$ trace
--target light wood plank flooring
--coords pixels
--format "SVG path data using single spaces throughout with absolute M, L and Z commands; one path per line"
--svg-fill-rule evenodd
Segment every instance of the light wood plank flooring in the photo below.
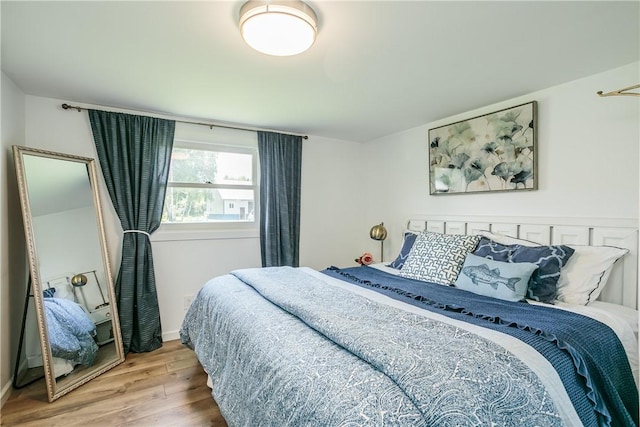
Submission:
M 1 426 L 45 426 L 49 427 L 64 426 L 133 426 L 137 427 L 154 426 L 204 426 L 227 427 L 206 383 L 206 375 L 192 351 L 177 340 L 164 343 L 162 348 L 149 353 L 129 353 L 123 363 L 52 403 L 48 403 L 43 379 L 20 390 L 15 390 L 1 409 Z

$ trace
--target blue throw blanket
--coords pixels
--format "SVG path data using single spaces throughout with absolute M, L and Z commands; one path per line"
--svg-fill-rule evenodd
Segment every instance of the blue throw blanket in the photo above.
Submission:
M 558 372 L 584 425 L 600 425 L 629 426 L 638 425 L 638 394 L 624 349 L 613 331 L 605 325 L 590 318 L 562 310 L 521 303 L 515 303 L 477 295 L 454 288 L 403 278 L 368 267 L 357 267 L 345 269 L 331 267 L 322 273 L 383 293 L 393 298 L 458 319 L 509 334 L 529 344 L 546 357 Z
M 48 335 L 52 356 L 66 359 L 70 361 L 88 366 L 92 364 L 98 351 L 98 347 L 93 337 L 96 332 L 95 324 L 77 303 L 62 298 L 44 298 L 44 304 Z

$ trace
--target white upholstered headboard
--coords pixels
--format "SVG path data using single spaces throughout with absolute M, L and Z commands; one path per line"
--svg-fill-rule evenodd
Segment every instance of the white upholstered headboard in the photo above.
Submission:
M 407 228 L 416 231 L 426 230 L 450 234 L 477 234 L 481 229 L 543 244 L 607 245 L 629 249 L 629 253 L 616 263 L 608 282 L 599 298 L 600 300 L 623 305 L 638 309 L 638 221 L 631 219 L 547 218 L 523 217 L 434 216 L 424 215 L 414 215 L 408 221 Z

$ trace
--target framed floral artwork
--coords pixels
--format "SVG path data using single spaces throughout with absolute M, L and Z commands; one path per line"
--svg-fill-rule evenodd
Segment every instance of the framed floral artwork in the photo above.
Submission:
M 537 190 L 536 115 L 537 102 L 535 101 L 428 130 L 429 145 L 429 166 L 430 194 L 453 194 L 495 191 Z

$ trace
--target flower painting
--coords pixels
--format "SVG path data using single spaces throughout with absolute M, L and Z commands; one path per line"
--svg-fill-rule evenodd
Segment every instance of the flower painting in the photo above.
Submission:
M 533 190 L 537 188 L 536 165 L 536 101 L 429 130 L 430 194 L 446 194 L 500 191 Z

